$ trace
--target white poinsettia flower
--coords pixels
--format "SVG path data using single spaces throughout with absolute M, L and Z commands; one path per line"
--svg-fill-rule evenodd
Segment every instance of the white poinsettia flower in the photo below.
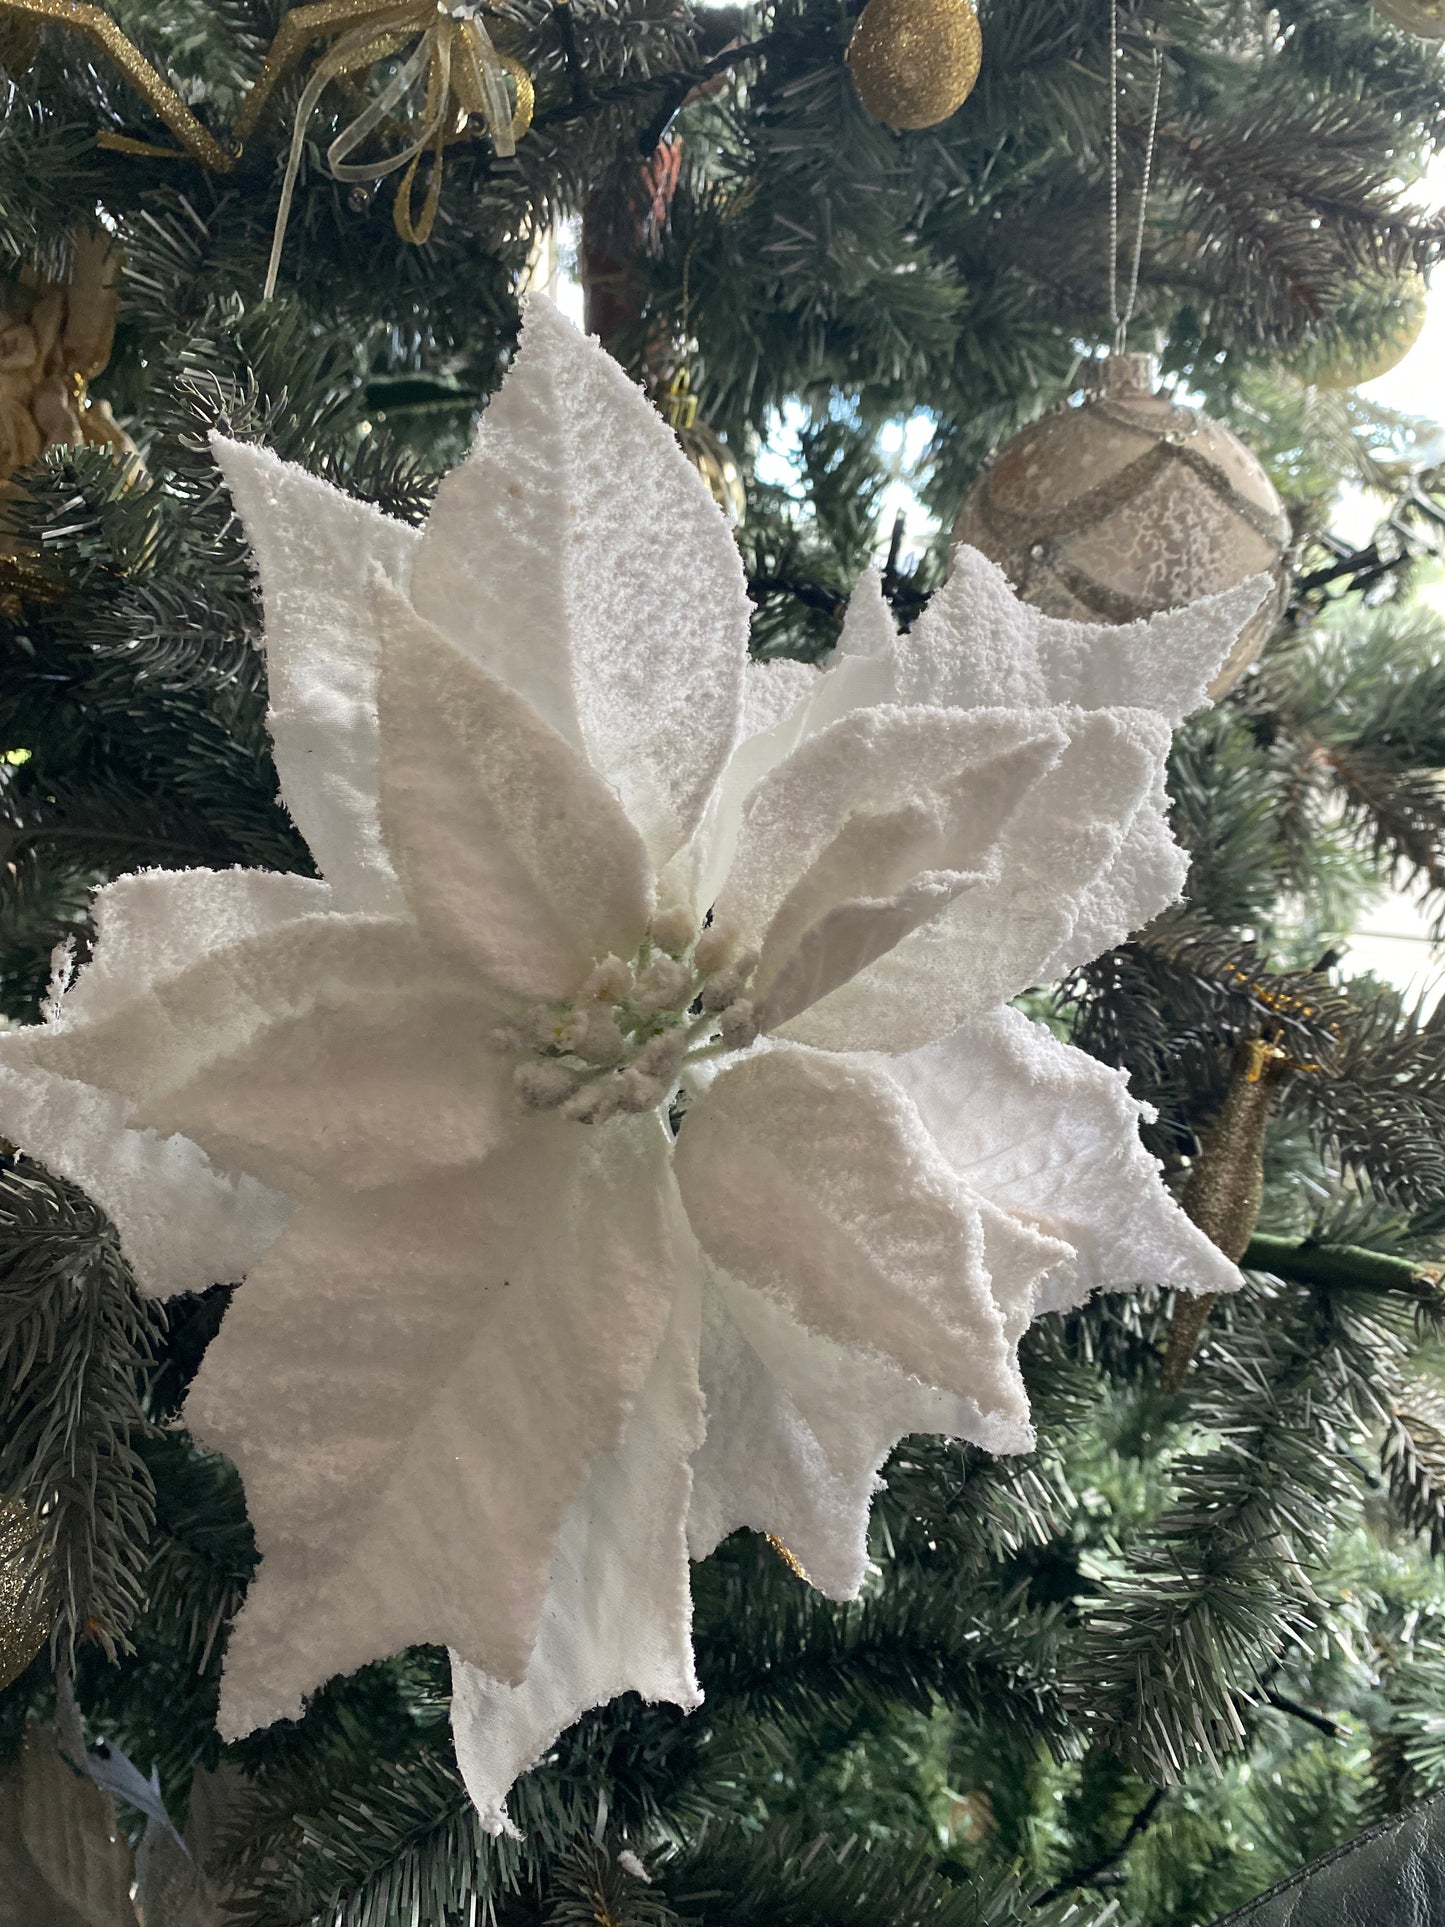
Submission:
M 105 1206 L 144 1285 L 164 1293 L 247 1275 L 189 1398 L 187 1423 L 240 1468 L 262 1560 L 227 1652 L 220 1722 L 229 1735 L 298 1711 L 320 1681 L 419 1641 L 454 1649 L 458 1756 L 488 1825 L 503 1827 L 506 1788 L 580 1711 L 626 1690 L 695 1704 L 687 1560 L 741 1524 L 779 1534 L 830 1594 L 856 1590 L 876 1469 L 901 1434 L 929 1429 L 1016 1451 L 1031 1441 L 1015 1346 L 1039 1309 L 1138 1281 L 1227 1290 L 1238 1277 L 1164 1192 L 1121 1078 L 1001 1006 L 1023 989 L 1114 943 L 1173 899 L 1183 872 L 1162 815 L 1168 742 L 1258 601 L 1261 584 L 1125 630 L 1055 622 L 1017 603 L 996 569 L 968 551 L 909 639 L 898 642 L 875 583 L 864 583 L 827 671 L 749 663 L 745 579 L 724 522 L 662 421 L 603 352 L 534 301 L 515 365 L 418 533 L 256 448 L 218 448 L 261 570 L 274 749 L 285 802 L 315 857 L 319 878 L 198 871 L 127 876 L 98 893 L 94 960 L 55 993 L 44 1025 L 0 1036 L 0 1129 Z

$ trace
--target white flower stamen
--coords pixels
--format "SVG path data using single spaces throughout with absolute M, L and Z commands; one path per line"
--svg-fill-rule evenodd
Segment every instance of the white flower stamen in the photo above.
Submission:
M 695 920 L 678 911 L 656 919 L 633 960 L 607 955 L 588 974 L 574 1000 L 537 1006 L 491 1034 L 499 1049 L 524 1055 L 513 1076 L 519 1096 L 532 1109 L 556 1109 L 571 1120 L 594 1125 L 614 1116 L 670 1107 L 685 1064 L 749 1047 L 760 1033 L 760 1016 L 746 990 L 757 961 L 756 952 L 738 952 L 735 930 L 710 925 L 693 939 Z

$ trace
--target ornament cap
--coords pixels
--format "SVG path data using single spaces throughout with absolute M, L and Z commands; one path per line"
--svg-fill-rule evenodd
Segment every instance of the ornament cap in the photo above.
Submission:
M 1101 394 L 1117 398 L 1142 395 L 1151 396 L 1156 392 L 1158 377 L 1158 360 L 1151 352 L 1110 353 L 1098 365 L 1091 385 Z

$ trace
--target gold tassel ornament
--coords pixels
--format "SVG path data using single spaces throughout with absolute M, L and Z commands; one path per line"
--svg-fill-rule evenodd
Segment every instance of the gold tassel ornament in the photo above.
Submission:
M 116 422 L 107 403 L 90 397 L 89 381 L 104 370 L 110 358 L 118 310 L 122 257 L 103 229 L 83 229 L 72 241 L 69 271 L 63 280 L 51 280 L 29 267 L 13 277 L 0 276 L 0 512 L 14 491 L 10 478 L 54 446 L 103 445 L 139 476 L 144 474 L 134 444 Z M 16 596 L 53 600 L 56 585 L 0 534 L 0 604 L 10 614 Z
M 1254 1234 L 1263 1202 L 1263 1157 L 1266 1129 L 1282 1077 L 1293 1064 L 1286 1050 L 1257 1037 L 1244 1042 L 1237 1051 L 1224 1104 L 1208 1130 L 1190 1171 L 1180 1200 L 1186 1213 L 1231 1262 L 1240 1262 Z M 1161 1375 L 1162 1389 L 1173 1393 L 1180 1389 L 1218 1294 L 1179 1295 L 1175 1302 Z

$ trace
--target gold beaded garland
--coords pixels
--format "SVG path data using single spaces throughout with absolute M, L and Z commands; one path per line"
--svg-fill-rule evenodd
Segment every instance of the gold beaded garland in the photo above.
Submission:
M 968 0 L 868 0 L 853 32 L 846 55 L 857 91 L 870 115 L 897 130 L 913 130 L 936 125 L 954 113 L 972 91 L 980 71 L 983 41 L 978 18 Z
M 21 1503 L 0 1496 L 0 1691 L 23 1673 L 43 1647 L 50 1632 L 50 1615 L 44 1586 L 36 1584 L 34 1541 L 37 1525 L 34 1515 Z

